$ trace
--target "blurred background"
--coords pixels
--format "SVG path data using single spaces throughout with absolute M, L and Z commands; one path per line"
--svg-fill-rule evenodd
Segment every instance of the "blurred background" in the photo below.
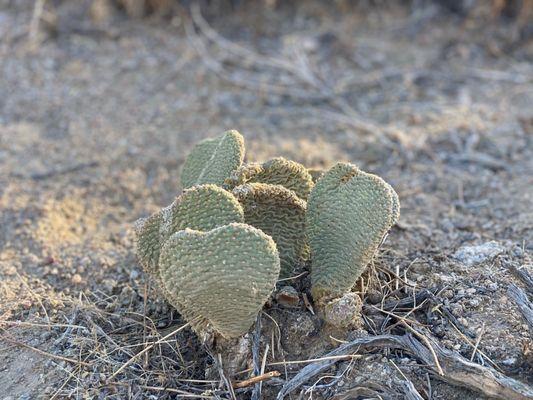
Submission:
M 100 307 L 139 309 L 144 300 L 140 272 L 133 253 L 131 222 L 170 203 L 179 191 L 179 172 L 186 154 L 195 142 L 234 128 L 245 136 L 248 161 L 261 161 L 280 154 L 313 167 L 326 168 L 337 161 L 349 161 L 388 180 L 400 195 L 403 216 L 385 244 L 384 262 L 410 274 L 410 278 L 422 285 L 453 282 L 454 288 L 497 285 L 484 299 L 486 309 L 466 308 L 462 311 L 475 328 L 487 323 L 486 351 L 499 361 L 511 358 L 506 368 L 515 370 L 523 365 L 522 334 L 504 301 L 506 291 L 497 287 L 511 275 L 503 263 L 487 269 L 465 268 L 446 262 L 462 244 L 494 242 L 510 262 L 525 263 L 532 249 L 533 105 L 533 0 L 292 1 L 52 0 L 0 0 L 0 299 L 0 320 L 49 315 L 73 316 L 65 305 L 84 296 Z M 0 385 L 16 397 L 56 381 L 31 377 L 39 361 L 27 362 L 35 354 L 11 347 L 0 356 L 0 365 L 13 365 L 11 372 L 0 374 Z M 44 346 L 49 339 L 17 327 L 19 336 Z

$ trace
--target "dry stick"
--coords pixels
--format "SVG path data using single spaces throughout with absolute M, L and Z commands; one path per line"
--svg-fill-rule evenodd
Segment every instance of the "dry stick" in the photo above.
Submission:
M 516 303 L 519 309 L 529 326 L 533 332 L 533 304 L 529 300 L 525 292 L 515 285 L 511 284 L 508 289 L 507 293 Z
M 467 342 L 470 346 L 475 347 L 475 344 L 467 337 L 462 333 L 460 329 L 451 322 L 450 323 L 452 326 L 461 337 L 461 338 Z M 477 350 L 481 356 L 483 356 L 489 363 L 493 365 L 494 368 L 501 372 L 502 372 L 501 368 L 491 359 L 482 351 L 478 348 Z
M 43 324 L 21 321 L 0 321 L 0 326 L 2 325 L 15 326 L 28 326 L 32 327 L 53 328 L 69 328 L 84 329 L 88 329 L 85 327 L 80 325 L 64 324 Z
M 138 387 L 149 390 L 155 391 L 172 393 L 179 394 L 179 398 L 194 398 L 211 399 L 216 398 L 213 396 L 206 395 L 200 394 L 202 395 L 193 394 L 189 392 L 183 390 L 172 388 L 168 388 L 156 386 L 138 385 Z M 110 382 L 106 385 L 118 386 L 129 387 L 132 385 L 130 383 L 114 382 Z
M 430 351 L 433 357 L 437 371 L 438 371 L 439 375 L 443 376 L 444 372 L 441 366 L 438 358 L 436 353 L 431 344 L 428 338 L 413 328 L 403 320 L 401 321 L 403 325 L 410 331 L 423 341 Z
M 395 363 L 391 360 L 392 365 L 396 368 L 397 371 L 401 374 L 404 379 L 404 384 L 406 391 L 407 389 L 406 399 L 411 400 L 424 400 L 423 398 L 417 390 L 412 382 Z
M 115 377 L 123 370 L 132 363 L 139 357 L 147 352 L 151 349 L 156 345 L 161 343 L 165 341 L 170 337 L 178 333 L 190 325 L 190 323 L 186 323 L 186 324 L 177 329 L 155 342 L 148 346 L 143 350 L 135 355 L 131 358 L 125 363 L 114 373 L 108 378 L 108 381 Z
M 18 341 L 5 335 L 0 338 L 1 340 L 5 340 L 15 345 L 29 349 L 38 353 L 46 357 L 63 361 L 79 365 L 82 365 L 90 368 L 91 364 L 81 361 L 52 354 Z
M 516 276 L 523 281 L 526 286 L 527 290 L 532 294 L 533 294 L 533 277 L 530 275 L 528 273 L 525 269 L 519 268 L 513 264 L 511 262 L 510 267 L 510 268 L 514 275 Z
M 147 296 L 148 290 L 148 285 L 147 278 L 145 278 L 144 287 L 143 309 L 143 342 L 146 342 L 146 333 L 147 328 L 146 319 Z M 144 365 L 145 369 L 148 365 L 149 360 L 148 357 L 148 353 L 145 354 Z
M 477 339 L 476 340 L 474 348 L 470 358 L 470 361 L 473 361 L 482 337 L 485 331 L 485 325 L 483 322 L 483 324 Z
M 495 370 L 469 361 L 456 352 L 440 347 L 435 341 L 432 346 L 440 359 L 444 375 L 437 378 L 451 384 L 468 388 L 489 397 L 505 400 L 527 400 L 533 398 L 533 388 L 517 380 L 510 378 Z M 432 364 L 433 355 L 430 350 L 409 333 L 402 336 L 388 335 L 371 336 L 357 339 L 339 347 L 325 356 L 330 356 L 361 351 L 367 351 L 375 347 L 398 349 L 408 352 L 425 364 L 434 372 L 438 372 Z M 337 361 L 333 360 L 324 360 L 308 365 L 301 369 L 299 373 L 284 385 L 278 394 L 277 399 L 281 399 L 298 388 L 310 379 L 331 367 Z
M 256 318 L 255 328 L 253 336 L 252 353 L 253 362 L 254 368 L 254 375 L 257 376 L 261 374 L 260 365 L 260 350 L 261 328 L 261 316 L 259 313 Z M 251 398 L 253 400 L 259 400 L 261 397 L 261 387 L 259 383 L 254 387 Z
M 262 382 L 271 378 L 280 376 L 282 374 L 278 371 L 273 371 L 266 373 L 256 376 L 253 377 L 243 381 L 239 382 L 233 384 L 233 388 L 242 388 L 256 384 L 258 384 Z
M 269 344 L 267 343 L 265 347 L 265 348 L 262 360 L 260 373 L 262 376 L 265 372 L 267 356 L 268 356 Z M 259 385 L 260 386 L 259 391 L 261 393 L 262 386 L 262 382 L 260 382 Z
M 234 391 L 231 382 L 227 376 L 225 375 L 222 362 L 222 358 L 221 354 L 218 354 L 217 357 L 216 361 L 218 369 L 218 371 L 220 375 L 222 380 L 226 386 L 230 395 L 232 400 L 236 400 L 236 396 Z
M 345 355 L 326 356 L 322 357 L 303 360 L 280 361 L 280 362 L 267 363 L 266 366 L 292 365 L 299 364 L 307 364 L 314 363 L 322 361 L 327 361 L 331 360 L 338 361 L 355 359 L 359 359 L 363 357 L 362 355 L 352 354 L 343 354 Z M 237 372 L 237 374 L 243 374 L 252 371 L 252 367 L 244 370 Z

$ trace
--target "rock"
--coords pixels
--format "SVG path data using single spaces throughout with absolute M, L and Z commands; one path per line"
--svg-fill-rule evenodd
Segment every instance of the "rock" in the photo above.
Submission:
M 285 286 L 280 289 L 276 295 L 276 300 L 280 306 L 287 308 L 298 308 L 300 299 L 298 293 L 294 287 L 290 286 Z
M 79 284 L 83 282 L 82 277 L 78 274 L 74 274 L 71 279 L 71 282 L 74 284 Z
M 481 302 L 479 298 L 473 298 L 468 301 L 468 305 L 471 307 L 476 308 L 480 305 Z
M 368 289 L 366 296 L 366 300 L 371 304 L 375 304 L 380 303 L 383 297 L 382 293 L 374 289 L 370 289 L 369 291 Z
M 502 365 L 503 364 L 507 366 L 512 366 L 516 364 L 517 360 L 515 357 L 510 357 L 502 361 Z
M 328 302 L 324 307 L 324 319 L 331 325 L 341 328 L 357 328 L 362 326 L 361 316 L 362 302 L 358 295 L 350 292 L 345 294 L 341 297 Z
M 454 253 L 453 257 L 457 260 L 470 267 L 481 263 L 485 261 L 490 260 L 505 251 L 505 248 L 495 241 L 490 241 L 480 245 L 470 246 L 464 246 L 460 248 Z

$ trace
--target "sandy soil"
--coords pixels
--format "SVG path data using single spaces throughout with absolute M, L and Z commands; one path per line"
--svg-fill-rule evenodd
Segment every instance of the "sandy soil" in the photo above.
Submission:
M 131 222 L 171 202 L 179 190 L 179 169 L 193 143 L 228 129 L 238 129 L 247 139 L 247 160 L 262 160 L 280 154 L 312 166 L 325 167 L 338 160 L 350 161 L 387 179 L 400 195 L 403 216 L 388 238 L 376 262 L 421 287 L 436 287 L 462 328 L 480 339 L 475 362 L 497 365 L 505 374 L 533 385 L 531 331 L 507 292 L 509 284 L 524 285 L 512 273 L 513 266 L 531 272 L 533 209 L 533 44 L 515 22 L 490 17 L 466 18 L 428 3 L 415 8 L 330 6 L 317 2 L 272 8 L 257 3 L 209 7 L 193 23 L 187 10 L 179 8 L 173 17 L 149 17 L 141 21 L 128 19 L 118 10 L 98 23 L 91 19 L 87 3 L 69 2 L 46 5 L 47 17 L 30 43 L 27 33 L 34 2 L 0 0 L 0 385 L 4 399 L 59 398 L 179 398 L 180 390 L 200 396 L 198 385 L 214 390 L 218 383 L 187 381 L 204 378 L 208 357 L 194 335 L 183 330 L 172 341 L 156 346 L 110 383 L 105 380 L 148 342 L 172 331 L 183 322 L 148 285 L 134 255 Z M 445 318 L 424 320 L 440 343 L 470 358 L 473 348 Z M 432 377 L 432 399 L 484 398 L 440 382 Z M 356 362 L 356 367 L 387 375 L 397 372 L 380 352 Z M 487 244 L 475 261 L 463 252 L 465 246 Z M 307 318 L 305 309 L 287 312 L 292 317 Z M 293 375 L 297 368 L 281 369 L 283 378 Z M 314 394 L 327 397 L 334 392 L 318 391 Z M 408 358 L 402 370 L 410 372 Z

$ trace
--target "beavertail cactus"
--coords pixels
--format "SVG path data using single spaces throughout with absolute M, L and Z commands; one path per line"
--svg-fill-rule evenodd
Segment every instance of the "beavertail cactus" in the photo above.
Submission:
M 179 311 L 204 319 L 219 333 L 226 338 L 236 337 L 245 333 L 250 327 L 274 288 L 280 271 L 280 262 L 275 243 L 270 237 L 258 229 L 245 224 L 234 223 L 205 232 L 186 229 L 173 234 L 164 244 L 160 257 L 160 274 L 162 282 L 167 291 L 171 293 L 170 300 Z
M 145 272 L 151 274 L 156 272 L 157 270 L 161 245 L 161 241 L 159 232 L 161 224 L 161 211 L 159 211 L 146 218 L 142 218 L 136 221 L 134 225 L 136 240 L 136 251 L 137 257 Z
M 295 192 L 297 196 L 306 201 L 314 184 L 311 176 L 303 165 L 298 163 L 281 157 L 276 157 L 262 164 L 252 163 L 235 170 L 225 182 L 225 186 L 231 189 L 236 186 L 248 183 L 263 183 L 275 185 L 280 185 Z
M 319 179 L 309 198 L 307 216 L 307 232 L 311 250 L 312 263 L 311 274 L 313 296 L 317 299 L 339 296 L 349 291 L 371 260 L 387 232 L 399 219 L 399 203 L 398 198 L 392 187 L 376 175 L 365 173 L 352 164 L 338 163 Z
M 300 260 L 306 258 L 307 252 L 305 233 L 305 221 L 306 203 L 302 200 L 292 191 L 280 185 L 273 185 L 261 183 L 249 183 L 235 188 L 232 192 L 243 206 L 245 222 L 261 230 L 272 237 L 277 245 L 281 262 L 281 278 L 290 276 L 296 263 Z
M 244 156 L 244 140 L 241 134 L 235 130 L 230 130 L 215 138 L 208 138 L 198 143 L 193 149 L 186 160 L 183 168 L 181 178 L 182 186 L 185 188 L 191 187 L 195 185 L 210 184 L 222 185 L 234 170 L 241 166 Z
M 164 242 L 174 233 L 189 228 L 194 230 L 205 231 L 234 222 L 244 222 L 243 209 L 235 197 L 230 193 L 215 185 L 201 185 L 184 191 L 172 204 L 147 218 L 136 222 L 137 244 L 137 254 L 140 261 L 146 271 L 158 278 L 158 265 L 160 250 Z

